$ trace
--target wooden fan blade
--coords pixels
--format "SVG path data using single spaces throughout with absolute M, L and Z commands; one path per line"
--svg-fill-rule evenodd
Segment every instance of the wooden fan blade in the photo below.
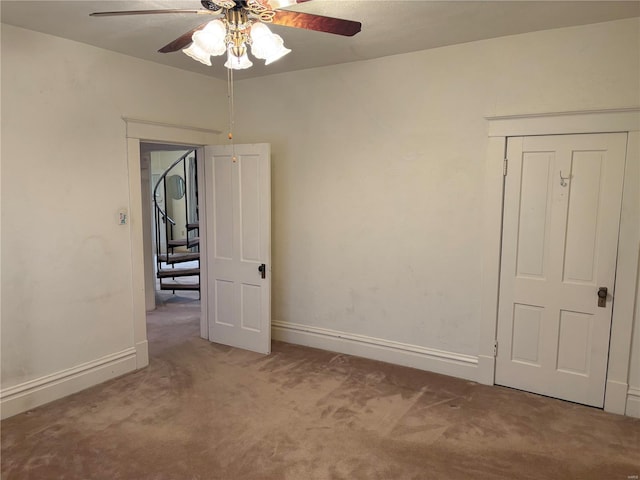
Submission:
M 215 14 L 215 12 L 211 12 L 206 10 L 197 10 L 175 9 L 166 9 L 164 10 L 141 10 L 121 11 L 99 12 L 90 13 L 90 16 L 100 17 L 113 16 L 139 15 L 154 14 L 173 14 L 182 13 L 205 14 Z
M 158 50 L 158 52 L 163 53 L 168 53 L 175 52 L 182 49 L 191 43 L 192 43 L 192 36 L 195 32 L 200 30 L 204 28 L 208 23 L 204 23 L 185 33 L 165 46 Z
M 297 28 L 307 29 L 346 36 L 352 36 L 361 31 L 361 23 L 353 21 L 299 12 L 277 10 L 272 22 L 274 24 Z

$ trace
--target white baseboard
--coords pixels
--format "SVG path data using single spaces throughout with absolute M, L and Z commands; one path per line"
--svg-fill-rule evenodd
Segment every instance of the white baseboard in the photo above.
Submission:
M 606 383 L 604 410 L 607 412 L 623 415 L 625 414 L 625 407 L 627 400 L 627 395 L 628 387 L 627 383 L 614 380 L 607 380 Z
M 133 347 L 81 365 L 1 390 L 0 395 L 0 418 L 4 419 L 85 389 L 132 371 L 136 370 L 136 348 Z
M 136 369 L 141 369 L 149 365 L 148 341 L 145 340 L 137 343 L 135 348 L 136 352 Z
M 478 370 L 477 377 L 476 381 L 483 384 L 488 385 L 494 385 L 495 375 L 495 357 L 483 355 L 478 355 Z
M 286 342 L 367 358 L 476 381 L 478 377 L 478 357 L 450 352 L 360 335 L 347 333 L 339 331 L 280 321 L 272 321 L 272 334 L 274 339 Z
M 625 415 L 636 418 L 640 418 L 640 388 L 632 387 L 628 389 Z

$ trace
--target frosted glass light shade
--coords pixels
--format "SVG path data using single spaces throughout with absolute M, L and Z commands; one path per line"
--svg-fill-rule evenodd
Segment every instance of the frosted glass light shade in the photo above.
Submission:
M 251 26 L 250 35 L 253 42 L 259 42 L 262 40 L 266 39 L 271 36 L 274 35 L 268 27 L 264 23 L 256 22 Z
M 211 55 L 207 52 L 201 48 L 195 43 L 192 43 L 191 46 L 182 50 L 184 53 L 193 59 L 210 67 L 212 64 L 210 59 Z
M 254 64 L 250 60 L 245 52 L 242 56 L 238 57 L 234 55 L 229 50 L 227 60 L 224 66 L 229 69 L 240 70 L 249 68 Z
M 272 63 L 292 51 L 285 47 L 283 40 L 279 35 L 273 34 L 267 26 L 262 23 L 255 23 L 251 28 L 250 36 L 252 41 L 251 50 L 253 55 L 257 58 L 264 59 L 266 65 Z
M 291 50 L 285 47 L 283 40 L 279 35 L 274 34 L 274 45 L 269 55 L 265 60 L 265 64 L 268 65 L 281 58 L 291 52 Z
M 230 69 L 239 70 L 250 68 L 253 64 L 246 54 L 246 46 L 250 43 L 252 53 L 256 58 L 264 59 L 267 66 L 292 51 L 285 47 L 283 39 L 278 35 L 274 34 L 266 25 L 260 22 L 256 22 L 251 25 L 250 41 L 247 37 L 245 31 L 229 31 L 228 26 L 222 21 L 217 19 L 210 22 L 203 28 L 192 35 L 192 44 L 187 48 L 183 49 L 184 53 L 193 59 L 211 67 L 211 56 L 218 56 L 227 52 L 227 60 L 224 66 Z
M 202 50 L 213 56 L 218 56 L 224 54 L 226 51 L 225 38 L 227 32 L 224 23 L 220 20 L 213 20 L 206 25 L 203 29 L 194 33 L 192 37 L 193 43 L 197 45 Z

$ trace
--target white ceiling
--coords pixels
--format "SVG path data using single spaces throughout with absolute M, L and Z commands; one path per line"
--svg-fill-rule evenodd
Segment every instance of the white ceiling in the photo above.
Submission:
M 271 28 L 285 39 L 285 45 L 294 51 L 277 62 L 266 67 L 256 61 L 251 69 L 235 73 L 239 79 L 355 61 L 509 35 L 547 29 L 601 22 L 624 18 L 640 16 L 640 1 L 454 1 L 338 0 L 313 0 L 288 9 L 360 21 L 363 31 L 353 37 L 347 37 L 277 26 Z M 151 61 L 223 79 L 227 77 L 222 58 L 215 58 L 212 67 L 202 65 L 181 53 L 161 54 L 156 50 L 204 21 L 202 16 L 184 14 L 90 18 L 89 13 L 98 11 L 137 10 L 167 8 L 201 8 L 199 0 L 95 1 L 55 1 L 1 0 L 1 22 L 74 40 Z

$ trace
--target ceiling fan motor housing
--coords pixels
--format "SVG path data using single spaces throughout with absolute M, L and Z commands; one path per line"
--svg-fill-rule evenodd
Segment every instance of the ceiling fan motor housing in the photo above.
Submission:
M 201 3 L 203 7 L 209 10 L 214 11 L 218 11 L 222 9 L 223 8 L 210 0 L 201 0 Z
M 202 6 L 207 9 L 213 11 L 218 11 L 223 8 L 229 10 L 240 10 L 248 8 L 248 0 L 201 0 Z

